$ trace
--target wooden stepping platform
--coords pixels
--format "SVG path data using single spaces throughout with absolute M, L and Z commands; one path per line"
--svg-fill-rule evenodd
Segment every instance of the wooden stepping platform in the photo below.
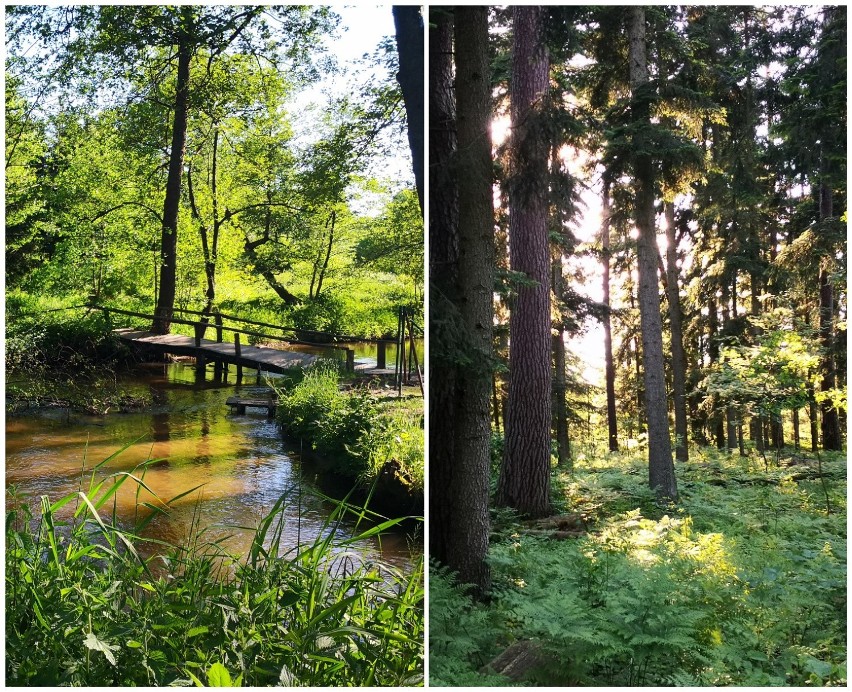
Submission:
M 268 418 L 273 418 L 275 414 L 277 403 L 275 400 L 256 398 L 247 398 L 235 396 L 228 398 L 225 403 L 231 407 L 232 411 L 240 415 L 245 415 L 247 407 L 260 408 L 266 409 Z

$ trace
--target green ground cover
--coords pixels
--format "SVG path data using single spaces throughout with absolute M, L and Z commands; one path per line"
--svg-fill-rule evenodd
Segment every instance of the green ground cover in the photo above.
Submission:
M 490 555 L 494 587 L 490 603 L 475 604 L 444 570 L 433 569 L 430 579 L 430 684 L 504 684 L 508 681 L 482 668 L 514 642 L 533 641 L 546 660 L 531 680 L 561 685 L 704 685 L 725 686 L 846 685 L 846 461 L 842 455 L 823 455 L 821 480 L 816 460 L 799 452 L 766 471 L 762 460 L 695 450 L 691 462 L 677 466 L 681 503 L 659 507 L 646 483 L 647 464 L 636 456 L 614 454 L 578 463 L 575 474 L 556 472 L 557 512 L 577 520 L 571 531 L 546 533 L 505 513 L 497 516 Z

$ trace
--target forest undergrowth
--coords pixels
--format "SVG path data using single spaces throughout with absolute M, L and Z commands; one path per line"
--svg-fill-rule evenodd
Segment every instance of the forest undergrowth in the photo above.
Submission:
M 745 457 L 695 449 L 690 462 L 676 466 L 681 498 L 678 505 L 660 506 L 647 486 L 647 462 L 627 453 L 578 462 L 574 474 L 554 471 L 555 513 L 574 519 L 574 530 L 546 536 L 505 511 L 495 515 L 489 557 L 494 588 L 488 603 L 475 603 L 444 569 L 433 566 L 430 581 L 430 684 L 500 685 L 512 682 L 490 671 L 487 664 L 513 643 L 531 642 L 540 662 L 526 684 L 634 686 L 639 685 L 713 686 L 846 685 L 846 462 L 843 454 L 822 454 L 823 485 L 816 460 L 801 451 L 766 469 L 760 456 Z

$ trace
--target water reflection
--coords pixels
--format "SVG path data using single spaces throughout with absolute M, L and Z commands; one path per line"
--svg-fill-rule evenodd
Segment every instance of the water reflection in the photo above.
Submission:
M 237 386 L 197 380 L 193 367 L 174 363 L 166 367 L 143 369 L 123 381 L 135 396 L 146 396 L 152 404 L 142 412 L 94 417 L 53 410 L 6 420 L 6 483 L 35 499 L 44 494 L 54 501 L 119 472 L 131 473 L 145 485 L 127 480 L 104 508 L 127 526 L 150 510 L 140 506 L 142 502 L 161 507 L 163 500 L 171 500 L 169 514 L 156 516 L 145 530 L 144 537 L 182 546 L 199 527 L 204 541 L 220 540 L 230 553 L 243 554 L 250 548 L 254 528 L 284 493 L 288 499 L 284 511 L 286 527 L 281 543 L 284 549 L 312 540 L 324 531 L 332 507 L 308 478 L 302 478 L 300 458 L 283 446 L 276 427 L 262 412 L 239 416 L 230 414 L 224 400 L 238 392 L 246 396 L 257 395 L 262 388 L 252 385 Z M 401 532 L 363 545 L 364 559 L 381 559 L 404 568 L 410 561 L 409 537 Z M 346 520 L 340 533 L 351 536 L 355 530 L 354 521 Z M 95 472 L 91 469 L 106 459 L 110 459 Z

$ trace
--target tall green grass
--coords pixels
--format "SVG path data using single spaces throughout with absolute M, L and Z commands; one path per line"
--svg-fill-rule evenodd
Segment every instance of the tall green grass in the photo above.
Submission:
M 423 560 L 407 575 L 392 567 L 363 561 L 355 550 L 358 543 L 387 531 L 399 521 L 366 522 L 368 512 L 339 502 L 314 541 L 283 552 L 287 497 L 283 495 L 257 526 L 248 555 L 231 556 L 220 542 L 207 542 L 197 522 L 186 546 L 157 544 L 157 557 L 143 558 L 140 532 L 155 514 L 168 512 L 168 502 L 143 502 L 132 530 L 117 525 L 114 496 L 125 482 L 144 488 L 144 465 L 131 473 L 116 473 L 52 503 L 44 496 L 36 513 L 20 497 L 10 496 L 6 520 L 6 682 L 10 685 L 130 686 L 134 685 L 287 686 L 418 685 L 423 681 Z M 345 516 L 355 514 L 357 535 L 341 539 L 338 529 Z

